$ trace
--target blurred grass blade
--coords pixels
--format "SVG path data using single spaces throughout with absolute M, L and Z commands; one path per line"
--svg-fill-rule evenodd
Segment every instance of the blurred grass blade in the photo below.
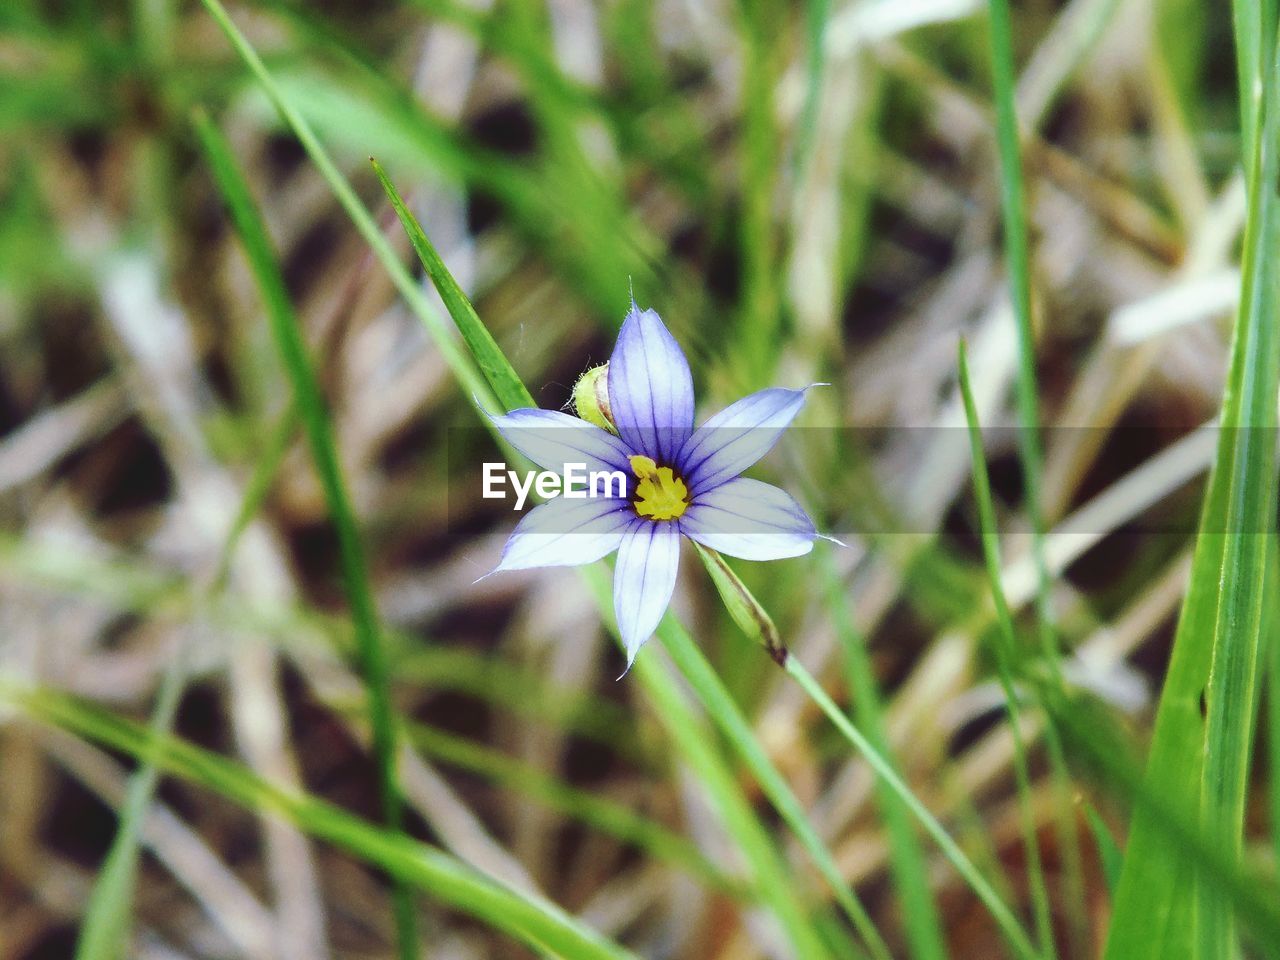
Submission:
M 996 135 L 1000 161 L 1001 205 L 1004 229 L 1004 252 L 1017 331 L 1018 359 L 1016 388 L 1019 429 L 1019 457 L 1024 483 L 1024 507 L 1030 524 L 1036 580 L 1035 606 L 1040 650 L 1044 666 L 1056 686 L 1062 683 L 1050 596 L 1051 579 L 1047 560 L 1042 492 L 1043 461 L 1040 432 L 1040 421 L 1027 216 L 1016 99 L 1012 28 L 1009 0 L 989 0 L 991 58 L 996 114 Z M 1072 790 L 1061 742 L 1051 715 L 1045 712 L 1044 721 L 1055 801 L 1058 838 L 1065 866 L 1065 904 L 1071 945 L 1081 950 L 1087 919 L 1084 913 L 1085 887 L 1076 814 L 1072 801 Z
M 743 46 L 742 110 L 743 142 L 741 178 L 741 220 L 739 228 L 742 284 L 737 335 L 732 339 L 737 359 L 750 384 L 768 382 L 777 363 L 780 301 L 778 279 L 777 244 L 774 232 L 774 199 L 778 162 L 778 134 L 774 106 L 776 35 L 782 27 L 780 13 L 784 8 L 767 0 L 743 0 L 738 4 Z
M 1036 602 L 1040 638 L 1047 668 L 1056 673 L 1058 666 L 1049 606 L 1049 572 L 1045 556 L 1041 488 L 1042 459 L 1039 431 L 1039 409 L 1025 200 L 1018 121 L 1015 111 L 1012 33 L 1008 0 L 990 0 L 991 56 L 996 102 L 997 140 L 1000 158 L 1000 181 L 1006 263 L 1018 339 L 1018 361 L 1016 389 L 1019 424 L 1019 454 L 1025 488 L 1025 506 L 1031 523 L 1038 588 Z
M 1014 680 L 1014 664 L 1016 657 L 1016 634 L 1003 586 L 998 532 L 977 411 L 972 392 L 964 343 L 962 339 L 958 345 L 958 379 L 970 438 L 971 468 L 978 510 L 981 541 L 997 622 L 995 657 L 1014 749 L 1014 769 L 1021 826 L 1038 938 L 1045 956 L 1055 956 L 1052 917 L 1032 804 L 1025 742 L 1022 735 L 1018 704 L 1019 697 Z
M 373 750 L 378 772 L 378 787 L 383 819 L 393 831 L 402 828 L 403 814 L 397 772 L 397 736 L 393 718 L 389 675 L 367 564 L 352 503 L 341 474 L 335 440 L 322 393 L 310 363 L 303 337 L 270 241 L 247 184 L 223 136 L 203 112 L 196 113 L 195 126 L 215 178 L 226 202 L 264 299 L 270 328 L 293 388 L 294 398 L 336 531 L 343 574 L 355 632 L 357 652 L 366 689 Z M 419 951 L 415 908 L 408 888 L 397 882 L 394 900 L 400 954 L 403 960 L 415 960 Z
M 1085 799 L 1083 806 L 1086 819 L 1094 839 L 1108 891 L 1114 896 L 1118 885 L 1122 867 L 1123 853 L 1107 825 L 1093 805 Z
M 284 121 L 291 129 L 364 239 L 387 271 L 398 291 L 421 321 L 449 367 L 464 389 L 482 404 L 491 404 L 492 390 L 468 354 L 462 349 L 449 325 L 425 296 L 404 266 L 351 186 L 336 166 L 301 113 L 293 107 L 255 50 L 232 20 L 220 0 L 201 0 L 259 83 Z
M 1252 174 L 1252 159 L 1254 155 L 1256 132 L 1260 127 L 1260 113 L 1271 57 L 1270 50 L 1277 29 L 1275 0 L 1232 0 L 1238 83 L 1238 101 L 1240 116 L 1242 162 L 1247 174 Z
M 1160 704 L 1146 774 L 1147 791 L 1172 803 L 1176 815 L 1200 820 L 1209 843 L 1235 864 L 1240 860 L 1249 757 L 1258 695 L 1260 640 L 1269 540 L 1274 531 L 1277 371 L 1280 355 L 1276 324 L 1280 210 L 1274 187 L 1280 168 L 1275 151 L 1280 140 L 1280 73 L 1269 38 L 1258 48 L 1270 51 L 1260 109 L 1254 113 L 1241 301 L 1235 327 L 1216 458 L 1206 494 L 1187 597 L 1184 602 Z M 1169 845 L 1156 815 L 1140 803 L 1133 817 L 1107 950 L 1109 960 L 1138 960 L 1176 955 L 1192 943 L 1200 960 L 1228 960 L 1236 951 L 1232 904 L 1222 890 Z M 1237 19 L 1237 29 L 1255 29 L 1265 21 L 1261 17 Z
M 165 772 L 219 793 L 250 811 L 270 811 L 312 835 L 384 870 L 400 882 L 429 893 L 446 904 L 516 938 L 529 946 L 571 960 L 636 960 L 631 953 L 606 940 L 555 905 L 535 895 L 508 889 L 441 851 L 396 832 L 369 823 L 319 798 L 279 787 L 237 763 L 172 736 L 157 734 L 106 711 L 54 691 L 21 689 L 0 684 L 0 699 L 12 701 L 35 719 L 142 760 L 152 759 Z
M 947 955 L 937 904 L 929 878 L 926 860 L 909 810 L 898 795 L 881 779 L 876 780 L 878 806 L 888 835 L 889 853 L 907 939 L 916 960 L 943 960 Z M 822 559 L 827 583 L 827 606 L 845 656 L 848 681 L 857 723 L 877 751 L 892 765 L 881 700 L 872 663 L 863 639 L 858 633 L 833 559 L 829 554 Z
M 821 107 L 823 77 L 826 63 L 825 48 L 828 21 L 830 16 L 830 0 L 805 0 L 807 34 L 806 41 L 806 92 L 797 133 L 793 167 L 800 178 L 808 164 L 816 137 Z
M 691 841 L 620 803 L 571 786 L 531 766 L 486 746 L 420 723 L 407 725 L 408 736 L 420 751 L 444 764 L 452 765 L 483 777 L 509 790 L 520 792 L 565 815 L 629 843 L 655 857 L 676 864 L 698 879 L 734 896 L 745 896 L 743 887 L 710 862 Z
M 154 758 L 149 755 L 140 758 L 143 764 L 130 776 L 115 838 L 95 882 L 86 907 L 76 947 L 75 960 L 114 960 L 126 956 L 131 924 L 134 916 L 133 905 L 143 824 L 159 778 Z M 172 727 L 186 679 L 186 656 L 181 647 L 175 654 L 164 674 L 150 722 L 151 736 L 164 736 Z

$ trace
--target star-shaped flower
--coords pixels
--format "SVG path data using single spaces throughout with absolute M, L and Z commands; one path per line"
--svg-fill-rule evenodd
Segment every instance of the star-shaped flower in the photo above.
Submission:
M 556 497 L 528 512 L 516 526 L 494 571 L 587 564 L 618 550 L 613 590 L 616 619 L 630 666 L 643 643 L 653 634 L 669 603 L 676 582 L 681 534 L 720 553 L 747 560 L 770 560 L 807 554 L 819 535 L 807 514 L 790 495 L 775 486 L 739 476 L 770 450 L 804 404 L 806 390 L 766 389 L 739 400 L 695 429 L 692 376 L 684 353 L 655 310 L 640 310 L 633 302 L 605 371 L 605 389 L 595 391 L 601 402 L 592 419 L 613 427 L 612 431 L 560 412 L 526 407 L 492 419 L 511 445 L 542 468 L 564 474 L 567 464 L 585 464 L 586 471 L 619 471 L 629 478 L 624 496 Z

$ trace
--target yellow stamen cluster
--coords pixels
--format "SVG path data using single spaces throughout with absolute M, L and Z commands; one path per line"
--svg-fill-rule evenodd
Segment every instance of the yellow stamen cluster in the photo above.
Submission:
M 629 458 L 633 472 L 640 482 L 636 485 L 634 503 L 637 514 L 655 520 L 671 520 L 679 518 L 686 510 L 689 503 L 688 490 L 683 480 L 676 476 L 670 467 L 658 467 L 654 460 L 646 456 L 636 455 Z

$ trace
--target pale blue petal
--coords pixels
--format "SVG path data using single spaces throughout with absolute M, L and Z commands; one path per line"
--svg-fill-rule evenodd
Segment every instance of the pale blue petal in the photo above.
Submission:
M 623 536 L 619 549 L 614 578 L 614 603 L 619 632 L 627 656 L 627 669 L 631 666 L 640 647 L 652 636 L 669 604 L 676 580 L 679 554 L 679 532 L 675 523 L 637 519 Z
M 636 450 L 662 463 L 670 464 L 692 431 L 694 411 L 692 376 L 684 353 L 654 310 L 642 311 L 633 303 L 622 327 L 609 362 L 607 381 L 611 411 L 621 437 Z
M 506 543 L 500 562 L 493 572 L 543 567 L 580 565 L 596 561 L 617 549 L 628 526 L 637 517 L 629 501 L 610 498 L 569 498 L 561 496 L 536 507 L 523 516 Z
M 612 434 L 581 419 L 556 411 L 533 408 L 521 408 L 504 415 L 490 417 L 502 436 L 516 449 L 542 468 L 563 475 L 566 464 L 584 464 L 587 471 L 620 470 L 630 478 L 632 474 L 629 461 L 631 451 L 623 441 Z
M 695 498 L 740 474 L 759 460 L 772 448 L 803 406 L 807 390 L 771 388 L 752 394 L 733 404 L 704 423 L 686 441 L 677 458 L 676 467 L 686 480 Z
M 698 496 L 679 521 L 681 532 L 697 542 L 726 555 L 748 560 L 771 560 L 808 554 L 819 534 L 803 508 L 786 492 L 772 485 L 751 479 L 739 477 L 721 484 L 708 493 Z

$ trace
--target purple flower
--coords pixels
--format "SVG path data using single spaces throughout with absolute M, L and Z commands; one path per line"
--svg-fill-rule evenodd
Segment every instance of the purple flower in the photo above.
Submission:
M 682 350 L 654 310 L 640 311 L 633 301 L 607 367 L 607 421 L 616 427 L 616 434 L 561 412 L 528 408 L 493 418 L 503 437 L 541 468 L 563 474 L 567 464 L 585 464 L 586 471 L 621 472 L 628 480 L 624 496 L 556 497 L 526 513 L 513 532 L 495 571 L 586 564 L 618 551 L 614 582 L 615 615 L 630 667 L 640 647 L 652 635 L 668 606 L 676 581 L 681 534 L 722 554 L 749 560 L 770 560 L 807 554 L 819 534 L 803 509 L 783 489 L 739 475 L 768 452 L 805 403 L 805 390 L 768 389 L 746 396 L 695 429 L 692 377 Z

